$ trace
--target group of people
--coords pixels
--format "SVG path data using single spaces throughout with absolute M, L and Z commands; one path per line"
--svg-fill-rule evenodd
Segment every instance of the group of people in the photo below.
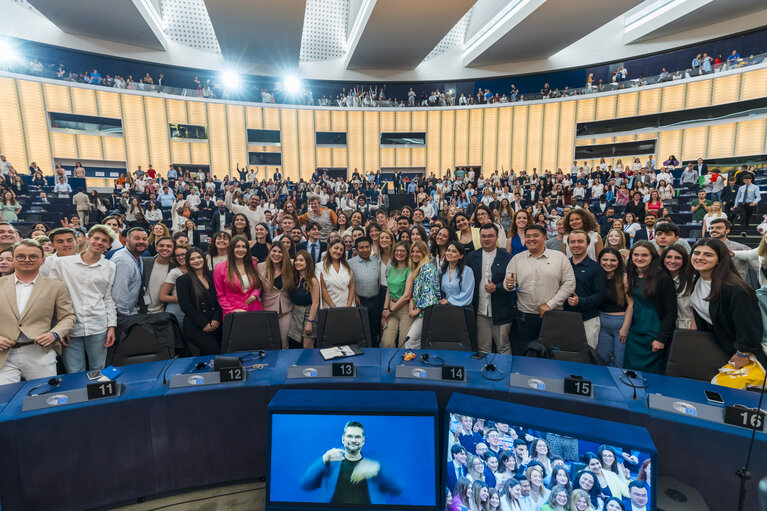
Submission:
M 608 445 L 597 445 L 574 438 L 544 431 L 537 431 L 483 418 L 474 418 L 466 415 L 450 414 L 450 433 L 448 441 L 448 458 L 446 470 L 446 511 L 645 511 L 651 509 L 651 459 L 648 454 Z
M 436 305 L 472 309 L 479 351 L 523 355 L 537 338 L 548 311 L 565 310 L 581 314 L 588 344 L 608 363 L 632 369 L 661 373 L 675 327 L 709 330 L 737 368 L 761 356 L 761 320 L 754 291 L 745 283 L 743 271 L 767 256 L 765 240 L 756 251 L 726 239 L 731 224 L 707 197 L 720 199 L 726 212 L 739 211 L 747 223 L 760 198 L 748 169 L 726 179 L 737 187 L 731 203 L 725 196 L 726 188 L 707 192 L 717 171 L 709 172 L 702 160 L 686 169 L 700 178 L 693 183 L 678 182 L 679 189 L 692 190 L 704 186 L 690 208 L 706 209 L 706 236 L 690 247 L 668 215 L 676 197 L 663 200 L 666 184 L 677 184 L 669 168 L 680 164 L 673 156 L 658 171 L 652 158 L 643 164 L 574 163 L 570 171 L 496 171 L 487 177 L 473 168 L 448 169 L 442 177 L 394 175 L 392 184 L 379 172 L 353 172 L 348 181 L 317 171 L 310 180 L 290 181 L 277 170 L 260 180 L 254 169 L 238 169 L 240 176 L 219 180 L 208 172 L 170 168 L 164 177 L 150 166 L 119 178 L 115 192 L 115 208 L 97 222 L 81 214 L 70 216 L 58 230 L 39 224 L 23 236 L 9 223 L 0 223 L 0 272 L 32 276 L 29 260 L 15 258 L 16 245 L 27 251 L 39 245 L 39 274 L 65 282 L 77 319 L 73 343 L 64 331 L 57 345 L 78 354 L 66 370 L 99 369 L 119 326 L 112 318 L 164 313 L 174 316 L 187 343 L 202 354 L 219 353 L 224 316 L 263 309 L 278 313 L 282 347 L 314 347 L 319 308 L 366 307 L 375 346 L 419 348 L 425 310 Z M 389 184 L 402 191 L 406 181 L 414 204 L 394 211 L 386 209 Z M 67 280 L 59 266 L 65 263 L 99 277 Z M 631 190 L 631 201 L 622 206 L 613 190 Z M 94 310 L 105 310 L 96 321 L 90 318 Z M 13 342 L 19 333 L 0 333 Z

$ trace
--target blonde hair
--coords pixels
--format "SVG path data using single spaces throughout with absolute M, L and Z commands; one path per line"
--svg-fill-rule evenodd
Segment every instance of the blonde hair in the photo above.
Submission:
M 408 262 L 408 266 L 413 274 L 413 279 L 417 278 L 420 271 L 428 262 L 429 264 L 430 254 L 427 244 L 424 241 L 420 240 L 411 245 L 409 257 Z M 420 262 L 416 264 L 412 261 L 412 250 L 417 250 L 422 253 L 422 258 Z
M 624 232 L 616 228 L 611 228 L 608 232 L 603 241 L 603 247 L 609 247 L 608 239 L 611 232 L 615 231 L 619 234 L 620 242 L 617 247 L 610 247 L 615 248 L 619 250 L 626 249 L 626 245 Z

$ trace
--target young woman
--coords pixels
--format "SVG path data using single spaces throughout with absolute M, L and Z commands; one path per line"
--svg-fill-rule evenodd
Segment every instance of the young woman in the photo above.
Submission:
M 304 349 L 313 349 L 316 336 L 316 319 L 320 301 L 320 284 L 315 275 L 315 266 L 311 255 L 304 250 L 298 252 L 293 264 L 296 275 L 296 284 L 290 292 L 290 298 L 293 304 L 292 316 L 288 334 L 289 339 L 301 340 Z
M 514 211 L 510 204 L 509 199 L 504 197 L 501 201 L 500 206 L 498 210 L 498 214 L 499 220 L 504 232 L 509 232 L 512 222 L 514 214 Z
M 625 511 L 625 507 L 622 500 L 620 498 L 612 497 L 605 501 L 604 511 Z
M 412 292 L 412 279 L 408 278 L 411 270 L 408 265 L 409 257 L 409 243 L 398 241 L 394 247 L 393 258 L 386 272 L 387 288 L 382 315 L 382 323 L 383 331 L 381 341 L 381 347 L 387 348 L 398 347 L 403 343 L 412 324 L 412 319 L 409 315 L 409 303 Z
M 570 499 L 570 507 L 567 511 L 595 511 L 595 509 L 592 505 L 591 501 L 590 496 L 587 492 L 582 489 L 577 489 L 572 492 Z
M 467 462 L 466 469 L 467 477 L 473 482 L 478 480 L 484 482 L 484 471 L 485 467 L 484 462 L 481 457 L 473 454 L 467 454 Z
M 138 199 L 134 196 L 130 201 L 127 209 L 125 213 L 125 222 L 136 222 L 136 213 L 141 213 L 143 217 L 143 209 L 140 204 Z
M 178 303 L 176 284 L 178 278 L 187 272 L 186 258 L 188 251 L 188 246 L 179 244 L 175 246 L 170 262 L 170 269 L 163 284 L 160 288 L 159 301 L 166 304 L 165 311 L 172 314 L 176 317 L 180 324 L 183 324 L 183 320 L 184 314 Z
M 254 258 L 259 261 L 265 261 L 272 245 L 272 240 L 271 238 L 268 224 L 264 222 L 260 222 L 255 227 L 255 240 L 251 242 L 251 253 Z
M 599 233 L 599 227 L 592 213 L 585 209 L 579 208 L 575 208 L 568 213 L 564 218 L 564 230 L 565 234 L 563 238 L 562 252 L 566 254 L 569 259 L 572 255 L 569 249 L 568 241 L 569 233 L 575 230 L 582 230 L 587 233 L 590 241 L 587 251 L 588 257 L 595 261 L 597 260 L 597 255 L 602 251 L 603 245 L 601 237 Z
M 661 180 L 658 185 L 657 189 L 659 194 L 662 201 L 666 201 L 670 200 L 674 198 L 674 189 L 672 185 L 664 180 Z
M 722 210 L 722 203 L 719 201 L 714 201 L 711 205 L 710 209 L 703 218 L 702 229 L 702 237 L 705 237 L 708 233 L 709 226 L 711 221 L 715 219 L 722 218 L 727 219 L 727 215 Z
M 0 206 L 0 217 L 3 221 L 12 222 L 18 222 L 18 215 L 22 209 L 21 205 L 17 201 L 12 191 L 5 191 L 3 194 L 2 204 Z
M 192 219 L 187 219 L 181 232 L 185 232 L 190 244 L 194 246 L 199 246 L 200 242 L 200 235 L 197 229 L 196 223 Z
M 632 213 L 629 212 L 625 214 L 623 224 L 624 222 L 624 233 L 629 236 L 630 240 L 629 244 L 633 244 L 633 240 L 637 231 L 641 230 L 641 225 L 637 221 L 637 217 Z
M 596 475 L 587 468 L 580 471 L 574 476 L 574 492 L 580 491 L 588 495 L 591 507 L 594 509 L 601 510 L 603 506 L 603 500 L 599 490 L 599 486 L 596 481 Z
M 502 511 L 500 493 L 496 488 L 488 488 L 488 496 L 487 503 L 486 507 L 484 511 Z
M 507 243 L 506 236 L 506 231 L 503 230 L 501 224 L 493 222 L 493 213 L 491 209 L 484 204 L 479 204 L 476 208 L 473 217 L 473 226 L 478 229 L 480 227 L 489 223 L 494 223 L 498 229 L 499 234 L 498 245 L 499 249 L 505 247 Z M 479 244 L 475 248 L 480 248 Z
M 512 477 L 512 478 L 506 480 L 500 492 L 501 496 L 501 503 L 503 511 L 522 511 L 527 508 L 523 507 L 522 499 L 521 486 L 520 482 L 516 479 Z
M 677 317 L 677 308 L 676 293 L 672 279 L 661 267 L 660 258 L 654 245 L 647 241 L 637 241 L 632 248 L 627 266 L 627 289 L 634 301 L 631 324 L 627 338 L 624 355 L 624 368 L 655 373 L 661 372 L 665 358 L 665 348 L 670 340 Z
M 380 236 L 382 229 L 380 225 L 376 222 L 372 222 L 367 225 L 366 230 L 366 235 L 370 238 L 372 242 L 371 247 L 371 258 L 379 255 L 380 251 L 380 247 L 379 242 Z
M 176 289 L 178 297 L 178 304 L 184 314 L 182 325 L 182 333 L 184 338 L 188 340 L 199 349 L 201 355 L 214 355 L 220 352 L 220 339 L 222 319 L 222 310 L 217 298 L 216 289 L 211 273 L 206 265 L 203 251 L 196 247 L 188 249 L 185 265 L 187 271 L 176 280 Z
M 661 258 L 662 264 L 666 272 L 672 277 L 676 289 L 677 303 L 677 313 L 676 328 L 685 329 L 689 329 L 692 322 L 692 313 L 691 300 L 690 296 L 694 288 L 693 272 L 689 256 L 682 245 L 675 244 L 666 247 L 661 254 Z
M 569 492 L 573 489 L 570 481 L 570 476 L 568 471 L 566 467 L 561 464 L 555 464 L 550 477 L 549 482 L 551 486 L 559 485 L 565 488 Z
M 224 315 L 237 312 L 256 311 L 263 310 L 260 298 L 262 285 L 256 269 L 256 265 L 251 256 L 249 242 L 244 236 L 234 236 L 230 243 L 226 261 L 215 266 L 213 276 L 219 302 Z
M 147 210 L 145 210 L 145 218 L 151 225 L 155 225 L 163 220 L 163 214 L 161 210 L 157 208 L 156 201 L 150 201 Z M 96 200 L 101 201 L 97 197 Z
M 277 312 L 281 335 L 282 349 L 288 349 L 288 334 L 292 318 L 293 304 L 290 298 L 290 293 L 294 287 L 294 272 L 288 252 L 282 244 L 274 244 L 269 251 L 267 258 L 262 262 L 257 264 L 258 274 L 262 285 L 261 300 L 264 310 Z
M 208 252 L 206 255 L 206 263 L 210 271 L 213 271 L 216 265 L 227 260 L 228 249 L 231 239 L 231 235 L 226 231 L 219 231 L 212 236 L 212 240 L 209 240 L 208 248 Z
M 11 275 L 15 272 L 13 261 L 12 247 L 10 247 L 0 251 L 0 277 L 4 276 Z
M 342 234 L 349 228 L 349 220 L 346 214 L 342 212 L 337 212 L 337 226 L 336 231 Z
M 249 248 L 255 243 L 251 241 L 251 234 L 250 223 L 247 217 L 244 214 L 238 213 L 233 216 L 232 220 L 231 231 L 232 239 L 236 236 L 241 236 L 245 237 L 248 242 Z
M 549 457 L 550 453 L 548 443 L 542 437 L 534 440 L 531 446 L 531 458 L 541 464 L 548 475 L 552 472 L 552 466 Z
M 567 508 L 569 498 L 567 489 L 560 485 L 556 485 L 551 488 L 551 492 L 547 503 L 542 506 L 541 511 L 568 511 Z
M 528 226 L 534 223 L 533 218 L 531 213 L 525 209 L 521 209 L 516 211 L 513 217 L 506 245 L 506 250 L 513 255 L 512 256 L 527 250 L 525 243 L 525 231 Z
M 465 511 L 469 508 L 471 500 L 472 492 L 471 486 L 472 482 L 466 477 L 461 477 L 456 481 L 456 486 L 453 491 L 450 511 Z
M 628 293 L 624 261 L 620 252 L 613 248 L 607 247 L 600 252 L 598 261 L 606 275 L 606 289 L 605 298 L 600 307 L 600 328 L 597 351 L 604 361 L 608 363 L 613 359 L 617 367 L 623 367 L 625 345 L 631 323 L 633 306 L 633 297 Z
M 428 248 L 424 241 L 415 241 L 411 248 L 409 265 L 412 271 L 408 277 L 412 283 L 412 294 L 409 304 L 409 316 L 413 321 L 407 335 L 411 338 L 406 348 L 413 349 L 420 349 L 421 343 L 421 333 L 423 326 L 423 310 L 440 302 L 440 287 L 438 273 L 434 265 L 430 262 Z
M 472 494 L 469 509 L 472 511 L 485 511 L 489 497 L 488 487 L 486 483 L 480 480 L 474 480 L 472 484 Z
M 726 245 L 717 239 L 705 238 L 699 240 L 693 247 L 691 259 L 692 266 L 697 274 L 691 298 L 694 319 L 693 328 L 703 331 L 710 331 L 718 345 L 727 353 L 733 354 L 729 362 L 733 366 L 739 369 L 751 363 L 751 358 L 755 356 L 763 362 L 764 358 L 761 348 L 761 343 L 763 328 L 759 306 L 754 292 L 742 279 L 735 268 Z
M 608 445 L 600 445 L 597 451 L 597 455 L 601 462 L 603 470 L 612 472 L 617 475 L 620 480 L 625 484 L 629 483 L 627 476 L 628 470 L 618 463 L 616 450 Z
M 624 206 L 628 204 L 630 195 L 629 191 L 627 187 L 627 182 L 623 181 L 616 192 L 615 204 L 620 206 Z
M 445 261 L 446 251 L 449 244 L 456 241 L 456 237 L 454 231 L 449 227 L 440 227 L 433 231 L 434 235 L 433 240 L 430 247 L 431 255 L 437 266 L 441 267 Z M 461 250 L 463 250 L 463 246 L 461 244 Z
M 464 247 L 464 251 L 467 253 L 472 251 L 481 247 L 479 240 L 479 229 L 471 226 L 468 216 L 459 210 L 452 219 L 452 225 L 456 232 L 457 239 Z
M 444 304 L 448 304 L 460 307 L 471 305 L 474 291 L 474 274 L 470 267 L 466 266 L 465 261 L 465 255 L 460 244 L 456 240 L 448 243 L 445 252 L 444 261 L 441 266 L 440 272 L 441 276 L 441 291 L 443 297 L 439 303 Z
M 739 250 L 732 253 L 734 259 L 744 261 L 758 260 L 760 269 L 758 273 L 760 287 L 764 287 L 767 286 L 767 230 L 763 235 L 757 248 L 755 248 L 748 250 Z
M 322 303 L 320 308 L 347 307 L 354 306 L 355 292 L 352 270 L 346 259 L 346 252 L 344 242 L 339 239 L 328 243 L 327 251 L 324 255 L 320 271 L 320 279 Z
M 550 492 L 543 484 L 543 480 L 545 476 L 544 470 L 541 466 L 536 464 L 528 467 L 524 473 L 530 484 L 530 493 L 528 497 L 523 497 L 523 501 L 527 503 L 530 509 L 540 509 L 549 498 Z
M 164 237 L 169 237 L 170 233 L 167 227 L 161 222 L 151 227 L 151 230 L 147 242 L 147 250 L 151 256 L 156 256 L 156 244 L 158 240 Z
M 650 193 L 650 198 L 645 204 L 645 213 L 654 213 L 657 215 L 663 207 L 663 201 L 660 196 L 659 192 L 657 190 Z

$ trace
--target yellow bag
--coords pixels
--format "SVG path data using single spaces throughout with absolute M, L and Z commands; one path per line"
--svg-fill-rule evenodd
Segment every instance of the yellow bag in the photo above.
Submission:
M 717 385 L 738 389 L 757 388 L 761 388 L 764 382 L 765 374 L 765 370 L 753 354 L 749 356 L 750 363 L 742 368 L 737 369 L 728 363 L 719 369 L 719 373 L 712 379 L 711 383 Z

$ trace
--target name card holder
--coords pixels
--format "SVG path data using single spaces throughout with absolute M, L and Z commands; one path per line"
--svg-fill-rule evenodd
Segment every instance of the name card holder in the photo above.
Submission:
M 89 391 L 88 387 L 70 390 L 60 391 L 53 391 L 45 394 L 29 396 L 24 399 L 22 407 L 22 412 L 61 407 L 73 404 L 82 403 L 86 402 L 90 400 L 97 401 L 105 401 L 121 395 L 127 387 L 123 384 L 118 382 L 111 381 L 109 382 L 97 382 L 89 385 L 93 385 L 90 394 L 94 397 L 89 397 Z M 103 388 L 105 395 L 101 396 L 94 393 L 97 389 L 100 395 L 101 391 L 95 387 L 100 384 L 112 384 L 107 385 Z

